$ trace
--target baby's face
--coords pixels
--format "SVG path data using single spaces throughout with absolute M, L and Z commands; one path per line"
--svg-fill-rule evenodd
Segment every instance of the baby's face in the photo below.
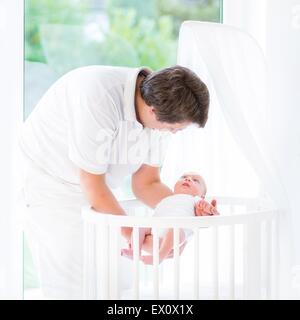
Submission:
M 206 185 L 204 179 L 199 175 L 195 173 L 185 173 L 185 174 L 181 176 L 179 180 L 176 183 L 174 189 L 174 193 L 179 194 L 189 194 L 193 196 L 201 196 L 199 197 L 205 196 L 206 192 Z

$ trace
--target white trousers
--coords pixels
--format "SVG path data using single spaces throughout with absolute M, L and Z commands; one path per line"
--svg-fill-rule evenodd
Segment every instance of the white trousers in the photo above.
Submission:
M 79 186 L 66 183 L 48 174 L 34 165 L 31 161 L 26 161 L 24 181 L 24 198 L 26 206 L 24 217 L 24 230 L 32 253 L 33 259 L 37 269 L 41 287 L 43 294 L 46 299 L 81 299 L 83 290 L 83 224 L 81 216 L 81 209 L 87 202 Z M 127 272 L 130 267 L 130 262 L 122 258 L 122 274 L 120 275 L 123 280 L 121 287 L 127 287 L 131 285 Z M 126 278 L 128 283 L 123 283 Z

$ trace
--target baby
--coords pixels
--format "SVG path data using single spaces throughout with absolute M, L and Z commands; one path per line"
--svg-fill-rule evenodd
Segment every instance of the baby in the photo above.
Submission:
M 210 216 L 219 214 L 216 207 L 216 200 L 212 200 L 210 204 L 204 200 L 207 188 L 204 179 L 199 175 L 195 173 L 184 173 L 176 183 L 174 187 L 174 194 L 163 199 L 158 203 L 154 211 L 154 216 L 170 216 L 174 217 L 203 216 Z M 173 229 L 160 229 L 159 232 L 160 243 L 159 252 L 159 261 L 161 262 L 166 258 L 172 257 L 173 253 Z M 147 237 L 152 234 L 152 230 L 149 228 L 140 228 L 139 241 L 140 248 L 146 247 Z M 185 246 L 187 237 L 192 233 L 188 230 L 180 229 L 179 233 L 180 253 Z M 146 264 L 153 264 L 153 255 L 140 256 L 140 259 Z M 122 254 L 132 258 L 132 250 L 123 249 Z

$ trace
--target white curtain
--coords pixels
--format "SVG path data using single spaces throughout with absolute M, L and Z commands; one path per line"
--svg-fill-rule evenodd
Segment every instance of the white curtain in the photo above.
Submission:
M 299 61 L 300 53 L 300 0 L 267 0 L 266 15 L 266 54 L 269 70 L 269 82 L 271 91 L 270 100 L 272 108 L 272 118 L 273 146 L 275 158 L 278 163 L 279 173 L 286 188 L 290 200 L 291 208 L 290 212 L 292 221 L 293 247 L 293 287 L 298 293 L 297 299 L 300 299 L 300 212 L 299 206 L 300 190 L 299 186 L 300 176 L 300 128 L 299 124 L 300 112 L 300 94 L 299 85 L 300 65 Z
M 238 27 L 252 35 L 264 50 L 268 67 L 269 104 L 270 108 L 269 116 L 272 135 L 272 147 L 278 170 L 276 174 L 280 176 L 286 189 L 290 204 L 290 214 L 292 222 L 293 246 L 292 256 L 293 274 L 293 288 L 299 299 L 300 297 L 300 236 L 299 232 L 300 218 L 298 201 L 300 194 L 299 184 L 300 174 L 299 158 L 300 152 L 300 128 L 298 124 L 300 113 L 299 105 L 300 101 L 299 79 L 300 69 L 299 59 L 300 51 L 300 0 L 245 0 L 239 2 L 235 0 L 223 0 L 223 11 L 224 23 Z
M 176 176 L 186 170 L 196 169 L 206 178 L 210 194 L 233 196 L 257 196 L 264 199 L 268 205 L 277 209 L 279 214 L 279 231 L 280 238 L 278 251 L 279 257 L 279 298 L 289 297 L 290 291 L 290 229 L 289 202 L 277 171 L 271 148 L 270 122 L 268 116 L 266 69 L 264 57 L 260 48 L 252 37 L 238 29 L 220 24 L 195 22 L 190 21 L 183 24 L 180 31 L 178 51 L 178 64 L 188 67 L 198 74 L 208 86 L 211 94 L 211 106 L 209 118 L 206 128 L 202 130 L 190 129 L 173 137 L 165 163 L 163 174 L 166 178 Z

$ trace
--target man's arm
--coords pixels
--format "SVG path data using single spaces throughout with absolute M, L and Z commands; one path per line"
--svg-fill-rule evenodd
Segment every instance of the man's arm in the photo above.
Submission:
M 159 263 L 160 263 L 165 259 L 169 258 L 173 258 L 174 254 L 173 241 L 174 238 L 173 233 L 173 229 L 169 229 L 163 238 L 162 238 L 159 249 Z M 179 239 L 179 254 L 181 254 L 186 244 L 185 235 L 184 231 L 180 228 Z M 147 255 L 141 256 L 141 260 L 146 264 L 150 265 L 153 264 L 153 253 L 151 249 L 150 255 Z M 145 242 L 149 241 L 153 241 L 148 237 L 150 236 L 147 236 Z M 152 247 L 152 243 L 150 246 Z
M 95 175 L 97 174 L 92 174 L 81 169 L 80 170 L 80 181 L 82 188 L 86 195 L 89 202 L 93 209 L 99 212 L 108 213 L 118 215 L 127 215 L 123 209 L 118 202 L 111 191 L 106 184 L 105 179 L 105 174 Z M 122 230 L 122 234 L 128 241 L 130 238 L 132 229 L 123 227 Z
M 132 179 L 132 189 L 135 196 L 140 200 L 150 207 L 153 208 L 164 198 L 173 194 L 172 190 L 162 183 L 160 179 L 159 167 L 154 167 L 144 164 L 138 169 L 138 171 L 133 174 Z

